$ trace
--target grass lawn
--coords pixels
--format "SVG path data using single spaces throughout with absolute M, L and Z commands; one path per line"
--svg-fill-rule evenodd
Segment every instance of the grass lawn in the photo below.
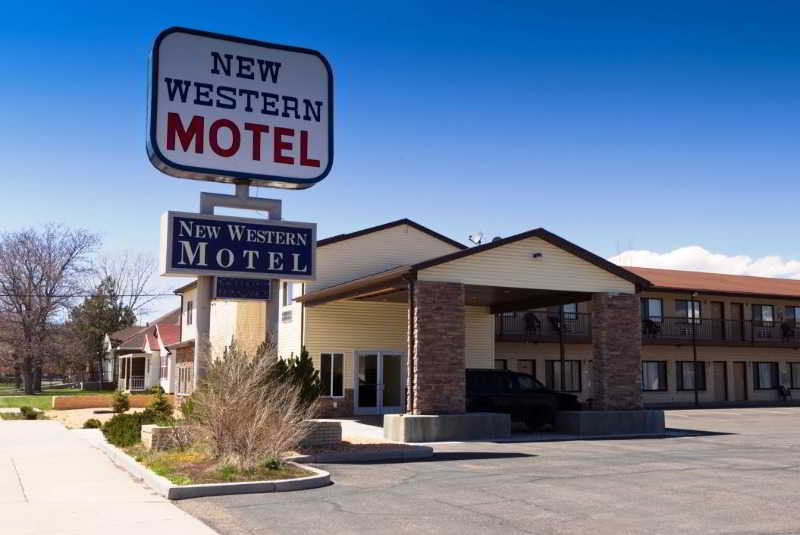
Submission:
M 52 396 L 56 395 L 60 396 L 104 394 L 108 395 L 114 393 L 106 391 L 87 391 L 73 388 L 69 389 L 44 389 L 42 393 L 29 396 L 20 394 L 19 392 L 13 389 L 13 385 L 9 388 L 3 388 L 9 385 L 0 385 L 0 407 L 16 407 L 29 406 L 40 409 L 52 409 Z
M 315 475 L 310 471 L 288 464 L 284 464 L 279 468 L 269 468 L 264 465 L 248 471 L 238 471 L 231 465 L 218 466 L 204 451 L 198 449 L 155 451 L 148 451 L 140 444 L 124 449 L 128 454 L 157 474 L 162 476 L 177 485 L 255 481 L 266 481 L 296 478 Z

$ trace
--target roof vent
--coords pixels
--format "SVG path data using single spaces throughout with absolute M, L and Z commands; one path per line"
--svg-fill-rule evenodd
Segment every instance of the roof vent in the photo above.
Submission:
M 503 239 L 499 236 L 496 236 L 490 241 L 495 242 L 502 240 Z

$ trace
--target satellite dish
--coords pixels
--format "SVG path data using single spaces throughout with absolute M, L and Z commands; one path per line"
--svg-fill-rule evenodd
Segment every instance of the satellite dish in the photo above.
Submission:
M 472 243 L 476 245 L 480 245 L 482 241 L 483 237 L 483 232 L 479 232 L 474 234 L 470 234 L 468 238 Z
M 492 240 L 492 242 L 495 242 L 500 241 L 503 239 L 499 236 L 495 236 Z

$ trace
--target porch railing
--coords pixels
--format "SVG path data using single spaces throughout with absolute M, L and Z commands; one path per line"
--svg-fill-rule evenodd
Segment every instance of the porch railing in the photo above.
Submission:
M 135 391 L 140 391 L 145 389 L 145 376 L 130 376 L 130 390 Z

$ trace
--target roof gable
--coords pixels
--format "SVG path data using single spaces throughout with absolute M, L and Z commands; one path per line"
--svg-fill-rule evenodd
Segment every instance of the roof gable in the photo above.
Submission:
M 321 247 L 342 241 L 359 237 L 402 225 L 407 225 L 459 249 L 467 249 L 465 245 L 449 238 L 409 219 L 405 218 L 401 219 L 349 233 L 337 235 L 317 241 L 317 246 Z
M 581 291 L 634 291 L 638 288 L 651 286 L 649 281 L 594 254 L 542 228 L 538 228 L 519 234 L 444 256 L 421 262 L 413 266 L 421 280 L 436 280 L 461 279 L 464 283 Z

